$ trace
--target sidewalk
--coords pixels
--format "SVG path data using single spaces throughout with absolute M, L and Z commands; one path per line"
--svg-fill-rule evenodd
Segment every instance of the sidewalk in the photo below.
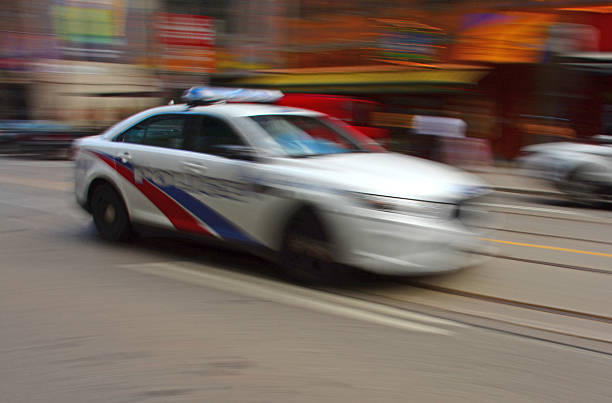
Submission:
M 479 177 L 491 186 L 495 191 L 522 194 L 528 194 L 540 196 L 559 197 L 563 194 L 552 186 L 544 182 L 521 175 L 519 169 L 514 167 L 490 166 L 471 166 L 461 168 Z
M 493 157 L 489 143 L 484 139 L 469 138 L 439 137 L 440 145 L 439 144 L 440 160 L 449 165 L 454 166 L 469 172 L 479 177 L 497 191 L 503 192 L 551 197 L 558 197 L 562 195 L 557 189 L 543 181 L 539 181 L 521 174 L 520 169 L 511 161 L 496 161 Z

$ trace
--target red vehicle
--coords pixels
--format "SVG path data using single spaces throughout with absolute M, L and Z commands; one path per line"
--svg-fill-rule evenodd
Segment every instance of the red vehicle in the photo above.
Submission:
M 389 131 L 371 126 L 372 115 L 380 105 L 379 103 L 372 101 L 344 96 L 316 94 L 294 94 L 290 93 L 285 95 L 275 103 L 279 105 L 296 107 L 308 109 L 327 114 L 340 119 L 355 129 L 378 142 L 383 146 L 387 144 L 389 139 Z

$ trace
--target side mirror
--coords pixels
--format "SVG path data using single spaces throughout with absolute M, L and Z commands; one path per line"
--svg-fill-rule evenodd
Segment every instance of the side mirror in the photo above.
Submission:
M 257 154 L 253 148 L 249 146 L 241 145 L 216 145 L 212 147 L 215 154 L 226 158 L 233 159 L 249 161 L 257 161 Z

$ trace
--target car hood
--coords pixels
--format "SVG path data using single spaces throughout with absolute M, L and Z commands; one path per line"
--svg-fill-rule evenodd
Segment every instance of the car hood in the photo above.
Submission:
M 317 183 L 324 183 L 342 190 L 387 196 L 444 202 L 451 202 L 479 195 L 487 192 L 487 184 L 470 174 L 446 165 L 418 158 L 395 153 L 345 153 L 302 158 L 282 158 L 275 162 L 283 167 L 279 170 L 310 184 Z

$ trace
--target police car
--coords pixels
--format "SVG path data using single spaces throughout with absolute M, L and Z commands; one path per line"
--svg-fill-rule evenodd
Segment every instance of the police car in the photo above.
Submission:
M 484 249 L 478 237 L 488 218 L 476 203 L 488 191 L 485 185 L 470 175 L 447 166 L 416 158 L 389 152 L 342 122 L 318 112 L 261 103 L 277 100 L 283 94 L 276 91 L 200 87 L 185 91 L 185 104 L 158 107 L 141 112 L 117 124 L 100 135 L 79 140 L 76 144 L 75 171 L 75 189 L 77 202 L 90 213 L 101 237 L 110 240 L 126 240 L 137 225 L 153 226 L 234 244 L 259 254 L 277 259 L 294 279 L 309 281 L 326 281 L 341 278 L 350 267 L 378 273 L 399 275 L 431 273 L 452 270 L 473 264 L 475 253 Z

